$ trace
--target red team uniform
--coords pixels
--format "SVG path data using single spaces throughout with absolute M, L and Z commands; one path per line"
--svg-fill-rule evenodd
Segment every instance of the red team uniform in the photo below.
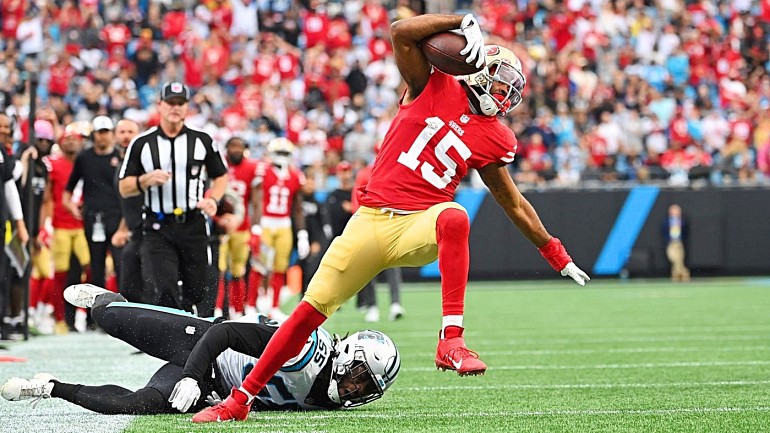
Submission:
M 262 193 L 262 215 L 259 223 L 262 229 L 261 242 L 263 246 L 260 259 L 267 272 L 271 272 L 271 278 L 270 285 L 273 290 L 273 309 L 280 306 L 280 291 L 286 282 L 286 274 L 293 245 L 293 236 L 291 216 L 294 208 L 296 195 L 301 188 L 305 181 L 303 173 L 293 166 L 288 166 L 280 168 L 269 162 L 259 162 L 257 169 L 256 185 L 261 185 Z M 258 289 L 261 285 L 263 273 L 252 268 L 247 297 L 247 307 L 255 307 Z M 258 254 L 256 250 L 251 254 Z
M 460 181 L 471 168 L 479 169 L 493 196 L 505 209 L 510 218 L 537 247 L 553 268 L 583 285 L 589 277 L 575 266 L 559 241 L 548 234 L 531 206 L 515 187 L 505 166 L 514 160 L 517 144 L 515 134 L 498 119 L 520 103 L 525 81 L 519 60 L 511 51 L 497 45 L 484 48 L 482 35 L 474 16 L 468 14 L 461 18 L 436 15 L 423 15 L 399 21 L 391 27 L 397 65 L 408 86 L 373 166 L 371 180 L 356 193 L 361 206 L 348 222 L 342 234 L 332 241 L 311 281 L 301 302 L 275 335 L 239 389 L 234 389 L 225 401 L 194 416 L 194 423 L 246 418 L 249 403 L 287 359 L 299 352 L 311 333 L 382 270 L 393 267 L 419 267 L 439 259 L 442 299 L 442 323 L 435 361 L 437 368 L 456 371 L 460 375 L 485 373 L 486 365 L 465 345 L 463 334 L 464 295 L 468 277 L 470 220 L 464 208 L 451 200 Z M 459 28 L 467 40 L 468 60 L 481 67 L 486 54 L 486 67 L 460 80 L 430 68 L 426 58 L 420 58 L 418 42 L 432 33 Z
M 513 161 L 517 146 L 517 141 L 512 131 L 494 117 L 472 114 L 465 94 L 456 78 L 435 70 L 422 94 L 413 102 L 401 106 L 383 143 L 382 149 L 375 162 L 371 180 L 359 196 L 360 205 L 375 208 L 386 208 L 405 211 L 423 211 L 436 204 L 451 201 L 459 182 L 467 173 L 469 168 L 480 168 L 488 164 L 498 162 L 508 163 Z
M 228 185 L 242 200 L 245 211 L 243 221 L 239 227 L 232 233 L 228 234 L 223 240 L 220 249 L 219 268 L 222 275 L 229 268 L 232 277 L 229 288 L 229 305 L 237 313 L 243 313 L 246 288 L 244 279 L 249 253 L 249 245 L 251 221 L 249 213 L 252 188 L 257 185 L 257 160 L 244 159 L 238 164 L 228 162 Z M 216 306 L 220 311 L 224 305 L 225 286 L 224 277 L 220 276 Z
M 49 186 L 53 204 L 52 223 L 54 230 L 51 248 L 54 261 L 54 286 L 52 299 L 54 307 L 54 316 L 57 321 L 64 321 L 64 303 L 63 294 L 67 281 L 67 276 L 70 266 L 70 257 L 74 253 L 82 267 L 86 267 L 90 262 L 90 256 L 82 220 L 77 219 L 65 208 L 62 196 L 75 163 L 60 155 L 49 158 L 50 167 L 49 178 Z M 78 194 L 73 194 L 73 200 Z

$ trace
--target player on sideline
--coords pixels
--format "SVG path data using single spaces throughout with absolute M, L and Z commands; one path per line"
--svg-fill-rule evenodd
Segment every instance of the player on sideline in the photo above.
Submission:
M 64 294 L 68 302 L 82 308 L 92 308 L 92 316 L 98 325 L 109 334 L 150 355 L 168 362 L 155 373 L 145 387 L 134 392 L 116 385 L 91 386 L 65 383 L 46 373 L 36 374 L 33 379 L 11 378 L 0 388 L 0 395 L 8 401 L 57 397 L 102 414 L 157 414 L 199 410 L 231 388 L 240 386 L 243 378 L 252 367 L 279 325 L 262 315 L 244 316 L 238 321 L 196 317 L 185 311 L 127 302 L 123 296 L 89 284 L 78 284 L 68 288 Z M 303 350 L 277 372 L 256 399 L 255 410 L 308 410 L 349 408 L 365 404 L 380 398 L 396 379 L 400 369 L 400 356 L 393 342 L 383 333 L 371 330 L 359 331 L 342 340 L 332 336 L 320 327 L 309 337 Z
M 391 28 L 396 63 L 407 87 L 374 166 L 371 180 L 359 198 L 362 206 L 350 220 L 343 234 L 330 245 L 302 301 L 273 337 L 260 358 L 239 389 L 234 389 L 226 400 L 195 415 L 193 422 L 246 420 L 250 403 L 285 361 L 298 353 L 311 333 L 380 271 L 389 267 L 422 266 L 439 258 L 442 293 L 442 322 L 435 361 L 437 368 L 456 370 L 459 375 L 483 374 L 487 368 L 476 353 L 467 349 L 463 337 L 464 297 L 469 267 L 469 221 L 466 211 L 452 200 L 456 187 L 469 168 L 477 169 L 491 193 L 513 223 L 537 248 L 554 269 L 584 285 L 590 278 L 573 263 L 560 241 L 548 233 L 534 209 L 516 188 L 505 165 L 513 160 L 517 145 L 513 132 L 497 120 L 521 103 L 525 81 L 519 61 L 511 51 L 499 46 L 485 47 L 477 19 L 469 14 L 464 16 L 440 15 L 423 15 L 395 22 Z M 433 69 L 417 44 L 426 36 L 459 28 L 468 43 L 460 53 L 479 66 L 487 62 L 482 71 L 459 80 Z

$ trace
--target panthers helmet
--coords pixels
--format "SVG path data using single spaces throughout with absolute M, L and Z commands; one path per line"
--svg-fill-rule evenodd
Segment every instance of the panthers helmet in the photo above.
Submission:
M 268 143 L 267 152 L 273 164 L 283 169 L 289 168 L 293 156 L 294 146 L 290 140 L 284 137 L 278 137 L 273 139 Z
M 522 95 L 526 82 L 520 61 L 514 53 L 508 49 L 497 45 L 486 45 L 486 66 L 480 71 L 461 78 L 469 87 L 477 99 L 482 114 L 490 116 L 497 115 L 502 117 L 515 108 L 522 102 Z M 494 82 L 500 82 L 508 85 L 507 95 L 492 94 L 492 86 Z
M 397 348 L 389 337 L 379 331 L 366 330 L 355 333 L 336 343 L 337 357 L 333 360 L 332 375 L 328 391 L 329 399 L 346 407 L 353 407 L 362 405 L 380 398 L 396 379 L 400 369 L 400 356 Z

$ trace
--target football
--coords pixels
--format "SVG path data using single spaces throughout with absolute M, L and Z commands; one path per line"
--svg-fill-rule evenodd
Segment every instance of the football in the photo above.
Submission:
M 466 56 L 458 54 L 465 48 L 467 43 L 465 37 L 461 34 L 449 31 L 450 32 L 440 32 L 426 38 L 420 42 L 421 49 L 427 60 L 435 67 L 443 72 L 452 75 L 466 75 L 478 72 L 482 68 L 477 68 L 474 63 L 470 64 L 465 62 Z

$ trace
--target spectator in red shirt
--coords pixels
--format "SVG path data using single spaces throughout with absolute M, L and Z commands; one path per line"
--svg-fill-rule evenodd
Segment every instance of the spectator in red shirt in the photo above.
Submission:
M 25 1 L 21 0 L 2 0 L 2 33 L 5 40 L 14 40 L 16 37 L 16 31 L 19 24 L 23 18 L 25 13 Z

